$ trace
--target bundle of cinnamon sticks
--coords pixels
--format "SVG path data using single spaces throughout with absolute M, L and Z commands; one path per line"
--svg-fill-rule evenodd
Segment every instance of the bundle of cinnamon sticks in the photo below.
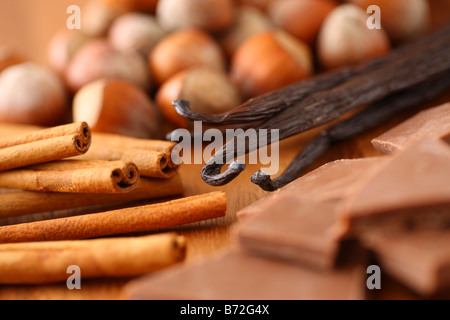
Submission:
M 183 237 L 163 233 L 166 228 L 222 217 L 226 214 L 226 196 L 222 191 L 172 200 L 185 192 L 177 166 L 171 160 L 171 153 L 176 143 L 165 141 L 140 139 L 104 133 L 92 133 L 87 123 L 72 123 L 52 128 L 40 128 L 22 125 L 0 124 L 0 219 L 65 210 L 74 211 L 81 208 L 95 208 L 94 213 L 71 215 L 67 217 L 0 226 L 0 275 L 0 283 L 40 283 L 60 281 L 67 263 L 75 264 L 80 263 L 92 268 L 85 257 L 103 257 L 102 250 L 110 244 L 124 249 L 107 260 L 111 265 L 87 272 L 93 276 L 114 276 L 133 275 L 153 270 L 183 260 L 185 246 Z M 34 263 L 43 257 L 51 257 L 52 267 L 35 268 Z M 116 242 L 97 242 L 93 238 L 122 235 Z M 133 233 L 150 231 L 164 234 L 134 238 Z M 148 200 L 158 203 L 143 205 L 140 201 Z M 127 244 L 135 246 L 136 250 L 126 250 Z M 20 246 L 5 245 L 13 242 L 22 242 Z M 139 255 L 147 257 L 140 262 L 136 259 Z M 127 270 L 126 263 L 131 264 Z

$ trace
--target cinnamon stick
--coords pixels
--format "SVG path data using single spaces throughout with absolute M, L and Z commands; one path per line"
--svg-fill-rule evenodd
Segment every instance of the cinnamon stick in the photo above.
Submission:
M 103 236 L 162 229 L 225 216 L 227 204 L 225 192 L 213 192 L 206 194 L 188 197 L 181 199 L 154 204 L 109 211 L 98 213 L 20 224 L 0 227 L 0 243 L 55 240 L 68 240 L 85 239 Z
M 133 149 L 128 148 L 126 145 L 120 148 L 118 147 L 106 147 L 99 143 L 93 143 L 89 151 L 85 154 L 75 158 L 82 160 L 94 160 L 117 161 L 131 162 L 135 163 L 141 175 L 146 177 L 153 178 L 167 179 L 174 176 L 176 173 L 176 169 L 169 167 L 169 158 L 163 152 Z
M 86 160 L 106 160 L 110 161 L 121 160 L 127 162 L 132 162 L 136 164 L 142 176 L 153 178 L 161 178 L 166 179 L 174 176 L 179 165 L 174 164 L 171 158 L 172 151 L 176 144 L 175 142 L 159 140 L 142 139 L 114 134 L 94 132 L 92 136 L 90 147 L 88 152 L 76 158 Z M 36 127 L 27 125 L 0 125 L 0 135 L 8 136 L 8 140 L 18 140 L 14 136 L 18 134 L 30 137 L 30 131 L 36 131 Z M 42 129 L 42 137 L 46 132 L 48 137 L 52 135 L 49 129 Z M 68 125 L 63 128 L 66 132 L 75 132 L 69 127 L 72 125 Z M 0 147 L 2 144 L 2 139 L 0 139 Z
M 0 172 L 0 187 L 2 187 L 32 191 L 59 192 L 86 193 L 121 193 L 128 192 L 134 189 L 139 179 L 139 172 L 135 164 L 118 161 L 93 161 L 71 160 L 63 160 L 2 172 Z
M 139 237 L 99 239 L 91 240 L 65 241 L 39 242 L 7 244 L 0 245 L 0 284 L 40 284 L 67 281 L 71 274 L 66 272 L 69 266 L 79 266 L 82 279 L 97 277 L 124 277 L 141 275 L 167 267 L 183 260 L 185 256 L 186 243 L 184 237 L 171 233 Z
M 90 152 L 82 158 L 89 159 L 118 160 L 127 161 L 133 161 L 138 167 L 142 176 L 157 178 L 169 178 L 173 176 L 178 166 L 173 162 L 171 157 L 172 151 L 176 144 L 175 142 L 159 140 L 143 139 L 107 133 L 94 133 Z
M 84 122 L 71 126 L 71 130 L 77 131 L 67 133 L 66 128 L 57 127 L 48 129 L 43 132 L 38 131 L 16 137 L 6 138 L 2 138 L 0 142 L 1 147 L 0 150 L 0 171 L 12 169 L 34 164 L 47 162 L 75 156 L 86 153 L 90 145 L 90 129 Z
M 91 130 L 86 122 L 81 122 L 77 123 L 72 123 L 54 127 L 46 128 L 28 125 L 12 124 L 0 124 L 0 133 L 2 137 L 0 139 L 0 148 L 4 148 L 22 144 L 32 142 L 58 137 L 69 135 L 78 135 L 80 139 L 84 139 L 85 145 L 91 138 Z
M 91 207 L 95 206 L 116 205 L 130 203 L 141 200 L 148 200 L 181 195 L 183 192 L 183 186 L 180 175 L 178 174 L 169 179 L 153 179 L 141 177 L 135 188 L 129 192 L 120 194 L 108 194 L 88 193 L 84 194 L 74 193 L 44 192 L 21 191 L 3 194 L 0 194 L 0 218 L 14 217 L 60 210 Z

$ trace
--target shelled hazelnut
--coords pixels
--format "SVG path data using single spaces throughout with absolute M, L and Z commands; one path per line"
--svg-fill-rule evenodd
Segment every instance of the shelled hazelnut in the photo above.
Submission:
M 25 62 L 26 60 L 16 52 L 13 48 L 6 46 L 0 46 L 0 73 L 7 68 L 14 65 Z
M 237 8 L 236 20 L 230 28 L 218 35 L 219 42 L 228 56 L 231 57 L 239 46 L 246 40 L 252 36 L 258 34 L 258 33 L 275 29 L 275 26 L 266 13 L 256 7 L 248 6 L 241 6 Z
M 217 114 L 225 112 L 239 105 L 242 101 L 238 90 L 225 73 L 223 72 L 202 67 L 196 67 L 180 72 L 172 77 L 162 85 L 158 91 L 155 99 L 157 105 L 160 109 L 167 120 L 178 127 L 187 128 L 187 120 L 178 114 L 173 107 L 172 102 L 179 99 L 183 99 L 189 101 L 193 111 L 209 114 Z
M 66 71 L 66 82 L 71 91 L 75 92 L 85 85 L 93 81 L 104 78 L 115 78 L 125 80 L 139 86 L 145 90 L 149 90 L 151 86 L 151 80 L 145 60 L 141 55 L 136 52 L 121 52 L 115 49 L 104 39 L 99 39 L 91 42 L 85 45 L 80 49 L 72 60 Z
M 198 28 L 212 33 L 221 31 L 231 26 L 235 18 L 235 5 L 234 0 L 188 0 L 159 0 L 156 11 L 156 16 L 161 26 L 167 30 L 173 30 L 189 28 Z
M 372 29 L 367 28 L 367 13 L 359 7 L 351 4 L 345 4 L 339 6 L 328 15 L 323 24 L 318 38 L 317 47 L 318 58 L 321 66 L 325 69 L 331 69 L 343 66 L 352 65 L 387 54 L 390 50 L 390 44 L 388 36 L 383 29 Z
M 114 21 L 109 30 L 109 40 L 113 46 L 120 51 L 133 51 L 141 53 L 145 57 L 147 57 L 151 50 L 161 38 L 165 36 L 166 32 L 157 22 L 153 16 L 149 14 L 134 12 L 128 13 L 121 16 Z
M 11 66 L 4 70 L 0 75 L 0 122 L 6 122 L 24 124 L 30 124 L 46 126 L 58 125 L 62 123 L 67 112 L 68 106 L 65 88 L 59 77 L 49 69 L 45 67 L 32 62 L 27 62 Z
M 381 24 L 393 42 L 397 43 L 409 41 L 420 37 L 424 35 L 430 26 L 430 5 L 428 0 L 375 0 L 346 0 L 346 2 L 357 5 L 365 10 L 371 5 L 375 5 L 379 6 L 381 14 Z
M 290 0 L 278 0 L 269 2 L 267 12 L 272 21 L 278 26 L 292 35 L 309 44 L 310 46 L 314 44 L 322 24 L 327 15 L 340 3 L 334 0 L 298 0 L 294 1 Z
M 160 128 L 161 116 L 158 109 L 145 92 L 139 87 L 125 81 L 110 79 L 101 79 L 83 86 L 75 95 L 73 101 L 73 118 L 74 122 L 86 121 L 89 124 L 93 132 L 103 132 L 119 134 L 142 138 L 161 138 L 161 132 Z
M 157 84 L 160 85 L 177 73 L 191 67 L 198 66 L 206 66 L 213 69 L 220 70 L 225 70 L 226 66 L 226 60 L 225 55 L 222 49 L 215 39 L 209 34 L 199 29 L 187 29 L 178 31 L 171 33 L 159 41 L 150 53 L 148 61 L 150 70 Z
M 307 77 L 313 73 L 313 59 L 311 49 L 307 45 L 296 38 L 281 30 L 276 30 L 258 34 L 250 38 L 239 47 L 233 57 L 231 65 L 231 74 L 246 99 L 253 97 L 275 90 L 303 79 Z
M 64 28 L 59 31 L 51 38 L 50 43 L 48 49 L 48 61 L 51 68 L 59 75 L 63 76 L 71 61 L 80 48 L 95 38 L 83 32 L 76 30 L 71 30 Z

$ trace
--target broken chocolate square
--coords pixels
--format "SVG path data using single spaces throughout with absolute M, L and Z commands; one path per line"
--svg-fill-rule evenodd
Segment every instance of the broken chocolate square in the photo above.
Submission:
M 437 139 L 435 140 L 441 139 L 450 144 L 450 102 L 442 105 L 422 111 L 409 119 L 378 137 L 372 140 L 372 143 L 377 150 L 385 154 L 390 154 L 402 150 L 424 138 Z
M 356 236 L 367 233 L 394 230 L 444 229 L 450 227 L 450 147 L 442 141 L 425 139 L 394 155 L 391 160 L 356 194 L 352 200 L 347 202 L 345 207 L 339 215 L 339 226 L 336 230 L 341 233 Z
M 365 295 L 365 263 L 360 254 L 349 260 L 338 269 L 327 272 L 323 272 L 283 262 L 251 255 L 239 249 L 231 249 L 199 262 L 175 267 L 136 279 L 128 284 L 123 291 L 126 298 L 137 300 L 296 300 L 324 300 L 363 299 Z

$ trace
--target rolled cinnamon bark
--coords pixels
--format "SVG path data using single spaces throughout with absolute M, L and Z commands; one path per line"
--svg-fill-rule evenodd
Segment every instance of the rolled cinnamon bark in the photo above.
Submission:
M 20 144 L 0 149 L 0 171 L 3 171 L 35 164 L 58 160 L 79 155 L 86 153 L 90 145 L 90 140 L 83 136 L 76 134 L 74 135 L 67 135 Z
M 170 158 L 171 153 L 176 144 L 175 142 L 161 140 L 157 140 L 141 139 L 137 138 L 105 133 L 95 133 L 95 143 L 98 143 L 110 147 L 118 148 L 126 146 L 127 148 L 144 150 L 151 151 L 161 152 Z
M 69 135 L 78 135 L 80 139 L 84 139 L 85 144 L 91 140 L 91 130 L 86 122 L 81 122 L 75 123 L 48 128 L 44 128 L 26 125 L 6 124 L 0 124 L 0 133 L 2 137 L 0 140 L 0 148 L 4 148 L 37 141 Z
M 134 189 L 139 179 L 139 172 L 135 164 L 118 161 L 92 161 L 70 160 L 63 160 L 2 172 L 0 174 L 0 187 L 2 187 L 32 191 L 57 192 L 88 193 L 121 193 L 128 192 Z
M 6 226 L 0 227 L 0 243 L 55 240 L 68 240 L 85 239 L 103 236 L 162 229 L 225 216 L 227 204 L 225 192 L 213 192 L 206 194 L 188 197 L 181 199 L 154 204 L 84 215 Z
M 138 168 L 141 175 L 146 177 L 167 179 L 174 176 L 176 173 L 176 169 L 169 167 L 169 159 L 163 152 L 142 150 L 136 149 L 131 149 L 126 146 L 120 147 L 122 148 L 116 147 L 104 146 L 99 143 L 93 143 L 89 151 L 76 159 L 89 160 L 122 161 L 135 163 Z
M 169 178 L 175 175 L 178 165 L 172 162 L 171 155 L 172 151 L 176 144 L 175 142 L 160 140 L 141 139 L 114 134 L 104 133 L 93 133 L 91 138 L 90 129 L 87 133 L 91 142 L 89 152 L 83 154 L 79 159 L 88 160 L 105 160 L 112 161 L 121 160 L 127 162 L 132 162 L 137 165 L 142 176 L 153 178 Z M 53 128 L 45 129 L 38 127 L 26 125 L 20 125 L 0 124 L 0 135 L 9 137 L 0 139 L 0 147 L 10 145 L 14 142 L 29 141 L 33 141 L 50 138 L 60 134 L 73 134 L 81 132 L 77 129 L 80 125 L 87 126 L 86 123 L 77 123 Z
M 121 194 L 107 194 L 89 193 L 85 194 L 73 193 L 45 192 L 38 192 L 22 191 L 3 194 L 0 194 L 0 218 L 14 217 L 39 213 L 76 208 L 82 208 L 95 206 L 116 205 L 120 204 L 131 203 L 135 201 L 155 199 L 180 195 L 183 193 L 183 186 L 181 178 L 178 174 L 171 179 L 153 179 L 141 177 L 134 190 Z
M 0 284 L 34 284 L 51 283 L 65 281 L 71 276 L 71 272 L 67 272 L 68 266 L 79 266 L 81 279 L 96 277 L 121 277 L 141 275 L 167 267 L 183 260 L 185 256 L 186 245 L 184 237 L 171 233 L 139 237 L 98 239 L 92 240 L 66 241 L 38 242 L 0 245 Z

